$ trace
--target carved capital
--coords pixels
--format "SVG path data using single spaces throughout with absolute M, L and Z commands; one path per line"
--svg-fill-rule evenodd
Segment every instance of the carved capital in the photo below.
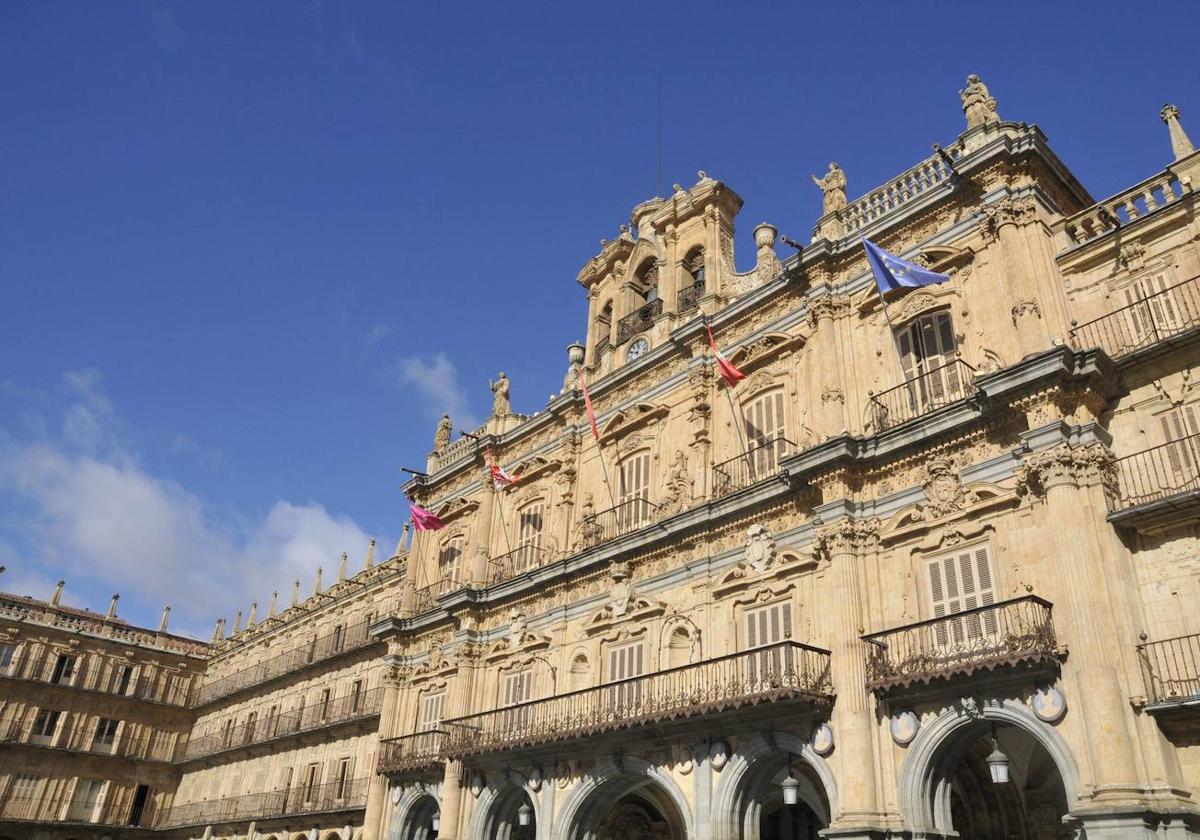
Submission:
M 844 296 L 825 295 L 808 301 L 808 313 L 811 324 L 815 327 L 822 321 L 835 319 L 846 314 L 850 308 L 850 301 L 848 297 Z
M 1097 443 L 1074 447 L 1064 443 L 1050 449 L 1033 453 L 1026 457 L 1023 465 L 1017 472 L 1018 493 L 1043 496 L 1051 489 L 1062 486 L 1087 486 L 1100 483 L 1107 489 L 1115 489 L 1114 457 L 1107 447 Z
M 813 545 L 816 552 L 826 555 L 830 559 L 837 555 L 852 554 L 872 547 L 878 542 L 881 524 L 878 519 L 861 520 L 842 518 L 831 524 L 817 528 Z
M 1001 229 L 1007 225 L 1023 225 L 1035 221 L 1037 217 L 1036 204 L 1032 197 L 1027 197 L 1016 199 L 1008 196 L 984 208 L 984 215 L 980 222 L 980 229 L 986 241 L 993 241 L 998 237 Z
M 1040 307 L 1036 301 L 1032 300 L 1022 300 L 1012 306 L 1011 310 L 1011 314 L 1014 325 L 1025 316 L 1031 316 L 1041 319 L 1041 314 Z
M 835 402 L 844 403 L 844 393 L 839 389 L 827 386 L 822 390 L 821 397 L 823 403 Z

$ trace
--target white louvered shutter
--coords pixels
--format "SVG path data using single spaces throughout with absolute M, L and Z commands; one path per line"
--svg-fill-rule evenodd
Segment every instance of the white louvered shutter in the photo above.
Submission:
M 440 552 L 438 561 L 440 584 L 440 594 L 445 594 L 455 589 L 461 580 L 461 559 L 463 551 L 464 537 L 457 535 L 444 544 Z
M 518 514 L 518 550 L 513 567 L 513 574 L 520 574 L 539 565 L 541 539 L 544 521 L 545 502 L 538 500 L 523 507 Z
M 929 561 L 928 567 L 933 618 L 949 616 L 995 603 L 995 598 L 988 546 L 976 545 Z M 938 646 L 962 645 L 996 633 L 998 628 L 995 611 L 987 611 L 962 618 L 937 623 L 935 637 Z
M 614 648 L 609 651 L 609 682 L 615 683 L 644 675 L 644 644 L 639 642 Z M 641 698 L 641 686 L 638 681 L 623 683 L 614 687 L 611 693 L 611 703 L 617 710 L 626 710 L 626 714 L 637 708 Z
M 528 703 L 532 695 L 532 669 L 506 675 L 503 688 L 503 705 L 510 708 L 503 717 L 507 731 L 516 733 L 522 731 L 528 724 L 531 709 Z
M 780 457 L 784 454 L 783 450 L 786 428 L 784 417 L 784 394 L 782 388 L 759 396 L 745 405 L 743 412 L 746 437 L 746 445 L 753 451 L 748 464 L 753 473 L 750 477 L 751 482 L 770 475 L 777 470 Z
M 746 649 L 771 648 L 749 658 L 748 664 L 750 683 L 760 685 L 766 684 L 779 685 L 790 676 L 794 663 L 794 653 L 790 647 L 781 644 L 793 637 L 792 605 L 790 600 L 746 611 Z
M 620 499 L 621 507 L 618 511 L 618 524 L 621 534 L 640 527 L 649 520 L 649 510 L 643 502 L 650 500 L 651 473 L 651 456 L 649 452 L 638 452 L 621 462 L 620 473 Z
M 1168 474 L 1161 478 L 1162 487 L 1145 488 L 1149 490 L 1159 490 L 1176 491 L 1196 488 L 1200 477 L 1200 453 L 1198 447 L 1200 429 L 1195 403 L 1175 409 L 1159 416 L 1164 442 L 1169 444 L 1165 450 L 1167 460 Z

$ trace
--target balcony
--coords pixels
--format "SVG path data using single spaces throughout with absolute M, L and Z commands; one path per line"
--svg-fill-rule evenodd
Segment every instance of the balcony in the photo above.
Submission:
M 370 777 L 305 787 L 296 787 L 246 795 L 193 802 L 172 807 L 166 817 L 159 822 L 159 827 L 168 828 L 195 825 L 204 825 L 353 810 L 360 810 L 365 807 Z
M 1200 435 L 1192 435 L 1117 459 L 1115 463 L 1115 481 L 1108 489 L 1109 520 L 1117 524 L 1134 526 L 1144 530 L 1153 530 L 1193 517 L 1200 508 Z
M 44 795 L 40 796 L 17 796 L 9 795 L 0 800 L 0 821 L 19 821 L 52 823 L 56 825 L 81 824 L 90 825 L 119 826 L 123 828 L 150 828 L 159 824 L 152 802 L 126 807 L 117 812 L 101 802 L 81 800 L 64 803 L 61 797 Z
M 656 299 L 645 303 L 635 311 L 617 321 L 617 333 L 616 344 L 621 344 L 638 334 L 650 329 L 654 323 L 654 319 L 663 311 L 663 302 L 661 298 Z
M 641 528 L 656 520 L 659 506 L 643 498 L 633 498 L 608 509 L 582 517 L 580 524 L 580 540 L 582 549 L 590 548 Z
M 779 465 L 782 458 L 796 451 L 795 445 L 784 437 L 780 436 L 754 446 L 746 452 L 714 466 L 713 493 L 714 498 L 720 498 L 779 474 Z
M 1073 346 L 1080 348 L 1100 347 L 1112 360 L 1122 360 L 1137 355 L 1148 355 L 1151 348 L 1167 350 L 1183 341 L 1195 338 L 1200 327 L 1200 278 L 1192 278 L 1143 298 L 1094 320 L 1073 327 L 1070 336 Z
M 327 635 L 314 638 L 306 644 L 279 654 L 256 665 L 239 671 L 201 686 L 196 693 L 194 706 L 203 706 L 228 695 L 351 651 L 370 645 L 375 641 L 368 633 L 369 622 L 364 620 L 355 624 L 344 626 Z
M 862 638 L 870 645 L 866 666 L 867 688 L 882 692 L 1002 667 L 1056 666 L 1060 659 L 1051 617 L 1052 604 L 1035 596 L 1025 596 L 869 635 Z
M 179 762 L 185 762 L 262 743 L 321 730 L 334 726 L 377 716 L 381 710 L 384 688 L 376 688 L 332 700 L 327 704 L 318 704 L 308 708 L 248 722 L 222 731 L 214 732 L 192 739 L 180 751 Z
M 1147 711 L 1156 712 L 1178 709 L 1185 706 L 1200 704 L 1200 634 L 1140 644 L 1138 648 L 1147 692 Z
M 33 722 L 18 723 L 14 721 L 0 729 L 0 743 L 14 744 L 104 755 L 147 761 L 171 762 L 173 751 L 168 733 L 159 730 L 154 732 L 144 730 L 133 735 L 125 734 L 109 739 L 93 739 L 94 727 L 78 730 L 69 735 L 62 735 L 63 722 L 56 723 L 54 734 L 47 735 L 39 731 Z
M 73 684 L 65 681 L 56 683 L 52 679 L 51 663 L 36 663 L 25 660 L 12 662 L 7 671 L 0 670 L 0 677 L 62 686 L 71 690 L 107 695 L 111 697 L 134 699 L 156 704 L 183 707 L 188 704 L 189 682 L 181 677 L 173 679 L 162 676 L 140 676 L 129 684 L 124 692 L 116 690 L 111 686 L 100 686 L 101 668 L 84 667 L 82 673 Z M 39 671 L 36 664 L 44 666 Z
M 438 599 L 451 593 L 467 587 L 467 584 L 459 582 L 456 578 L 446 578 L 415 590 L 413 605 L 413 615 L 417 615 L 433 609 L 437 604 Z
M 552 697 L 443 722 L 447 734 L 444 748 L 448 756 L 457 757 L 547 744 L 765 703 L 792 700 L 824 704 L 832 702 L 829 652 L 791 641 Z
M 706 291 L 705 283 L 701 281 L 681 290 L 678 294 L 676 312 L 681 315 L 698 309 L 700 297 L 703 297 Z
M 518 576 L 526 572 L 547 564 L 551 559 L 550 553 L 538 545 L 528 544 L 519 547 L 489 561 L 488 583 L 498 583 Z
M 948 363 L 919 374 L 902 384 L 880 393 L 870 395 L 871 411 L 876 432 L 881 432 L 956 402 L 974 394 L 974 369 L 959 358 Z
M 440 767 L 445 757 L 445 732 L 441 730 L 433 730 L 382 741 L 376 772 L 382 774 L 399 774 Z

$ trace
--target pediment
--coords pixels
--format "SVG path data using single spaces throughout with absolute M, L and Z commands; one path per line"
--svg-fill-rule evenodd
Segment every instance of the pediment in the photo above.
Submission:
M 638 403 L 625 409 L 618 411 L 608 420 L 600 431 L 599 440 L 603 443 L 618 439 L 628 433 L 647 426 L 652 425 L 669 414 L 669 408 L 665 405 L 656 405 L 649 403 Z
M 885 542 L 895 543 L 936 529 L 941 525 L 963 519 L 974 519 L 994 508 L 1017 504 L 1020 499 L 1012 492 L 992 483 L 982 482 L 961 488 L 955 495 L 940 499 L 927 497 L 925 502 L 911 504 L 894 513 L 881 530 L 881 539 Z
M 486 658 L 490 661 L 494 661 L 516 655 L 547 649 L 552 641 L 548 635 L 540 634 L 530 631 L 526 631 L 520 634 L 519 640 L 514 640 L 511 636 L 507 636 L 492 644 L 488 650 Z
M 541 456 L 533 456 L 519 462 L 513 469 L 513 473 L 519 477 L 518 485 L 524 482 L 558 470 L 562 467 L 562 462 L 556 459 L 552 459 Z
M 608 630 L 619 624 L 631 621 L 640 621 L 663 614 L 667 608 L 666 603 L 641 596 L 632 596 L 622 612 L 614 603 L 607 604 L 595 612 L 584 626 L 584 630 L 587 634 L 592 635 Z
M 435 512 L 439 519 L 446 523 L 472 512 L 479 508 L 479 501 L 461 496 L 457 496 L 448 500 L 439 507 Z
M 718 599 L 742 592 L 759 585 L 769 585 L 772 580 L 791 577 L 797 574 L 814 571 L 819 567 L 819 562 L 815 554 L 802 552 L 792 549 L 783 549 L 778 551 L 770 566 L 760 571 L 747 562 L 740 562 L 721 575 L 713 585 L 713 596 Z
M 747 372 L 775 360 L 783 358 L 804 346 L 807 338 L 803 335 L 792 335 L 774 331 L 736 349 L 730 356 L 730 361 L 742 371 Z

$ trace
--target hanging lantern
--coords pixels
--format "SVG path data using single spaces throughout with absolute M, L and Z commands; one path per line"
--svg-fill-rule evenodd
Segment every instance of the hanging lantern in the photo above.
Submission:
M 1009 782 L 1009 758 L 1001 749 L 994 730 L 993 731 L 993 751 L 985 758 L 993 784 L 1005 784 Z
M 533 812 L 531 807 L 527 803 L 523 803 L 517 810 L 518 826 L 528 826 L 530 825 Z
M 432 815 L 430 824 L 432 832 L 440 832 L 440 813 L 436 812 Z
M 788 776 L 781 782 L 784 804 L 790 806 L 798 805 L 800 784 L 789 769 Z

